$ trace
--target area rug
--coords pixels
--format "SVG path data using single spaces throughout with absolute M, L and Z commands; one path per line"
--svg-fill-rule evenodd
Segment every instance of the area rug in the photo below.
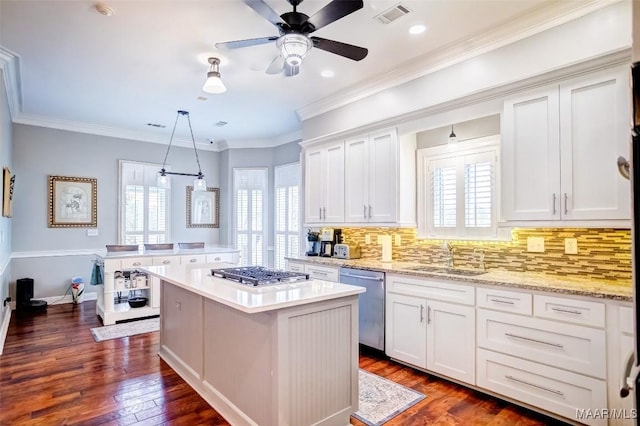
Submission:
M 370 426 L 377 426 L 381 425 L 425 398 L 424 394 L 384 378 L 360 369 L 359 374 L 359 410 L 352 416 Z
M 159 330 L 159 317 L 145 319 L 94 328 L 90 330 L 96 342 L 124 337 L 151 332 Z

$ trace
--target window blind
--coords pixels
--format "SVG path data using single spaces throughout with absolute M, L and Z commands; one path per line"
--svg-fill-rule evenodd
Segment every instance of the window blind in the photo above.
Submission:
M 267 193 L 267 169 L 233 169 L 234 190 L 235 194 L 234 200 L 235 220 L 235 236 L 236 246 L 240 251 L 240 265 L 265 265 L 265 257 L 265 208 Z
M 299 197 L 300 167 L 299 163 L 290 164 L 275 167 L 274 183 L 275 189 L 275 216 L 276 220 L 275 229 L 275 251 L 274 266 L 278 269 L 284 269 L 286 265 L 285 257 L 289 257 L 298 256 L 300 249 L 300 242 L 299 235 L 300 229 L 299 216 Z

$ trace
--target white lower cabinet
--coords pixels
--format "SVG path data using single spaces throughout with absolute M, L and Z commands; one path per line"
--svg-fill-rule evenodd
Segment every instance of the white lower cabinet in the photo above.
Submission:
M 560 369 L 499 353 L 482 349 L 477 349 L 477 385 L 481 387 L 505 396 L 571 419 L 576 419 L 577 409 L 594 409 L 607 407 L 607 393 L 605 381 L 592 378 Z M 600 418 L 580 419 L 588 425 L 606 425 L 608 420 Z
M 385 350 L 387 355 L 397 360 L 470 384 L 475 384 L 475 328 L 474 287 L 466 285 L 449 284 L 440 280 L 419 279 L 398 275 L 387 274 L 386 289 Z M 462 300 L 470 302 L 469 306 L 449 302 L 452 300 L 458 302 Z

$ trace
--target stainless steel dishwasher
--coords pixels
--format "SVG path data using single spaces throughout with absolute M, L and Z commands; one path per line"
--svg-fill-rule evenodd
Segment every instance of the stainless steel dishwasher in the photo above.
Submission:
M 385 288 L 384 286 L 385 276 L 383 272 L 378 272 L 348 268 L 340 267 L 339 279 L 340 283 L 366 287 L 366 292 L 359 295 L 359 342 L 364 345 L 384 351 L 385 345 Z

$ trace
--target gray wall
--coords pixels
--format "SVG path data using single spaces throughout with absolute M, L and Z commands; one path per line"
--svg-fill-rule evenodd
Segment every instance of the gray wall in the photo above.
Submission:
M 268 171 L 268 178 L 269 196 L 267 202 L 267 240 L 266 244 L 267 250 L 266 257 L 268 266 L 273 266 L 273 260 L 274 231 L 273 227 L 274 219 L 274 194 L 272 189 L 274 185 L 274 167 L 280 165 L 299 162 L 301 149 L 297 140 L 289 143 L 272 148 L 231 149 L 221 152 L 221 197 L 226 207 L 220 215 L 226 219 L 221 221 L 224 225 L 224 230 L 221 227 L 220 244 L 233 245 L 233 203 L 232 196 L 233 182 L 232 177 L 234 168 L 253 168 L 266 167 Z
M 11 170 L 11 175 L 15 174 L 12 159 L 13 136 L 11 119 L 9 111 L 8 100 L 2 70 L 0 70 L 0 169 L 7 167 Z M 11 271 L 10 262 L 12 239 L 12 218 L 0 217 L 0 302 L 1 304 L 9 294 L 9 283 Z M 10 306 L 5 307 L 0 304 L 0 329 L 4 318 L 5 310 Z M 15 208 L 13 211 L 15 217 Z M 0 354 L 2 349 L 0 346 Z
M 46 297 L 62 295 L 68 288 L 71 276 L 82 275 L 89 282 L 91 263 L 91 257 L 82 255 L 73 256 L 72 251 L 84 251 L 103 248 L 107 244 L 118 243 L 118 195 L 119 159 L 156 163 L 162 163 L 168 146 L 164 145 L 25 125 L 14 124 L 14 166 L 17 177 L 14 204 L 13 233 L 19 237 L 13 240 L 12 249 L 16 258 L 12 264 L 12 280 L 24 277 L 35 278 L 35 297 Z M 98 236 L 88 237 L 86 228 L 48 228 L 47 214 L 48 196 L 47 181 L 49 175 L 56 175 L 97 178 Z M 186 185 L 192 185 L 192 177 L 171 177 L 171 241 L 202 241 L 215 244 L 219 242 L 219 230 L 215 228 L 186 229 Z M 192 148 L 172 147 L 167 162 L 175 172 L 198 172 Z M 201 165 L 209 187 L 219 187 L 219 152 L 199 151 Z M 51 262 L 51 256 L 57 254 L 57 262 Z M 89 287 L 85 291 L 89 294 L 93 290 Z
M 457 137 L 457 141 L 463 141 L 469 139 L 477 138 L 500 134 L 500 114 L 489 116 L 454 124 L 454 132 Z M 451 130 L 451 125 L 417 133 L 417 149 L 425 148 L 445 144 L 447 143 Z

